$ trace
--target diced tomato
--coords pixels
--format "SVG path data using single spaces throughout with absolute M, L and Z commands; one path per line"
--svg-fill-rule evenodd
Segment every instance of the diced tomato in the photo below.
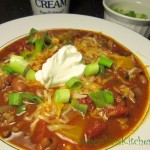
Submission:
M 88 130 L 86 133 L 88 141 L 90 139 L 94 139 L 98 137 L 106 128 L 106 124 L 105 123 L 100 121 L 96 121 L 93 126 L 89 129 Z
M 95 104 L 94 104 L 89 96 L 87 96 L 87 97 L 79 99 L 76 100 L 82 104 L 84 104 L 88 105 L 88 110 L 91 111 L 95 109 Z
M 113 52 L 118 52 L 119 48 L 118 44 L 116 44 L 113 40 L 109 40 L 107 44 L 108 44 L 109 49 Z
M 111 48 L 112 53 L 113 52 L 117 52 L 119 48 L 118 48 L 117 44 L 113 44 Z
M 9 51 L 15 52 L 17 54 L 21 54 L 19 53 L 25 50 L 29 50 L 30 47 L 29 46 L 26 41 L 26 40 L 23 39 L 18 41 L 11 47 L 9 47 Z
M 105 113 L 107 117 L 113 117 L 124 116 L 128 114 L 128 109 L 124 106 L 119 105 L 114 108 L 112 110 L 111 108 L 105 109 Z
M 31 140 L 33 143 L 37 143 L 41 142 L 41 141 L 45 136 L 46 124 L 47 123 L 42 120 L 39 120 L 36 126 L 32 135 Z

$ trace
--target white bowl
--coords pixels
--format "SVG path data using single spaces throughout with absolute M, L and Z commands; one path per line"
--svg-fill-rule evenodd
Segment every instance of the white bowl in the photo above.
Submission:
M 46 14 L 44 15 L 36 15 L 28 17 L 22 18 L 5 23 L 0 25 L 0 33 L 3 37 L 0 41 L 0 49 L 1 49 L 10 43 L 17 40 L 19 38 L 24 37 L 28 33 L 31 28 L 34 28 L 39 30 L 50 29 L 78 29 L 99 32 L 112 38 L 123 45 L 130 50 L 142 61 L 144 66 L 147 71 L 148 75 L 150 75 L 150 66 L 149 68 L 150 60 L 150 41 L 142 36 L 133 31 L 129 29 L 114 23 L 98 18 L 89 16 L 70 14 Z M 150 138 L 150 110 L 150 108 L 148 113 L 147 111 L 150 105 L 150 96 L 141 120 L 134 129 L 127 135 L 131 135 L 127 138 L 118 139 L 116 138 L 117 141 L 111 138 L 107 140 L 112 140 L 112 145 L 116 141 L 118 144 L 113 147 L 109 146 L 109 150 L 145 150 L 149 150 L 150 144 L 149 140 Z M 4 141 L 0 140 L 0 150 L 20 150 L 14 145 L 9 145 L 6 140 Z M 19 24 L 19 30 L 17 29 Z M 103 139 L 106 140 L 106 138 Z M 80 19 L 80 24 L 79 22 Z M 150 91 L 150 86 L 149 89 Z
M 129 28 L 137 32 L 146 37 L 149 37 L 150 33 L 150 0 L 103 0 L 104 12 L 104 18 L 107 20 L 120 24 Z M 127 10 L 132 10 L 136 12 L 146 14 L 148 17 L 148 19 L 143 19 L 131 17 L 124 15 L 123 15 L 112 10 L 112 7 Z

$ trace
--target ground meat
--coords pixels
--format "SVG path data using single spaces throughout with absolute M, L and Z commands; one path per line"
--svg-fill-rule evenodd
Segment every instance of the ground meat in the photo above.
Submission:
M 144 84 L 147 84 L 147 80 L 145 76 L 144 75 L 140 75 L 139 78 L 140 82 Z
M 15 132 L 16 133 L 20 131 L 20 128 L 17 126 L 13 126 L 12 128 L 12 132 Z
M 7 111 L 9 112 L 5 112 L 1 114 L 0 115 L 0 126 L 8 126 L 15 121 L 15 111 Z

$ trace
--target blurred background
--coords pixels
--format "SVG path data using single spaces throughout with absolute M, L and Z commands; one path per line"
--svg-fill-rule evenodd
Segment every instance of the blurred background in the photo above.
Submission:
M 30 0 L 0 0 L 0 24 L 8 21 L 23 17 L 30 16 L 33 14 L 32 11 L 31 7 Z M 104 9 L 102 5 L 102 0 L 70 0 L 70 10 L 69 12 L 73 14 L 79 14 L 93 16 L 101 18 L 103 18 L 104 13 Z

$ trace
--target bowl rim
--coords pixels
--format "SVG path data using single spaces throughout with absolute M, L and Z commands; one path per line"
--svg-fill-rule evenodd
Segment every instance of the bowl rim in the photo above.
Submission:
M 150 18 L 146 19 L 140 18 L 136 18 L 124 15 L 116 12 L 111 9 L 106 3 L 107 0 L 103 0 L 102 5 L 103 3 L 103 7 L 106 8 L 104 9 L 116 16 L 122 18 L 127 19 L 132 21 L 145 22 L 150 22 Z
M 82 29 L 94 31 L 99 32 L 101 31 L 104 34 L 110 37 L 111 37 L 126 47 L 130 50 L 133 50 L 134 54 L 140 58 L 144 65 L 149 66 L 149 55 L 145 55 L 148 53 L 149 54 L 150 51 L 148 51 L 150 44 L 149 40 L 145 38 L 141 35 L 120 25 L 105 20 L 100 18 L 89 16 L 74 14 L 46 14 L 44 15 L 37 15 L 21 18 L 11 21 L 4 23 L 0 26 L 0 32 L 3 36 L 2 40 L 0 40 L 0 46 L 8 42 L 14 38 L 18 38 L 17 37 L 28 33 L 29 29 L 33 27 L 37 28 L 38 30 L 49 29 L 65 28 Z M 150 124 L 149 113 L 146 118 L 144 116 L 144 119 L 139 127 L 129 135 L 133 137 L 135 140 L 139 134 L 141 139 L 149 139 L 149 136 L 150 130 L 145 130 L 149 128 L 145 127 L 145 125 L 149 122 L 148 126 Z M 123 143 L 122 145 L 120 144 L 116 145 L 110 149 L 114 150 L 126 149 L 131 146 L 131 149 L 138 149 L 143 148 L 143 149 L 147 147 L 147 145 L 137 145 L 138 147 L 135 148 L 136 145 L 129 145 Z M 1 146 L 3 150 L 13 149 L 9 146 L 9 148 L 3 146 L 4 143 L 2 142 Z M 143 43 L 145 45 L 144 48 L 144 52 L 147 48 L 146 54 L 142 51 L 138 51 L 142 48 Z M 140 128 L 145 129 L 144 132 L 142 131 L 142 137 L 140 132 L 138 131 L 142 129 Z M 150 66 L 145 69 L 150 73 Z M 18 23 L 22 29 L 18 30 L 18 28 Z M 82 21 L 79 25 L 78 21 L 80 20 Z M 125 34 L 120 34 L 120 30 L 123 33 Z M 137 44 L 133 44 L 133 43 L 137 42 Z M 118 30 L 113 30 L 116 28 Z M 129 34 L 129 39 L 128 37 Z M 106 148 L 109 149 L 111 148 Z

